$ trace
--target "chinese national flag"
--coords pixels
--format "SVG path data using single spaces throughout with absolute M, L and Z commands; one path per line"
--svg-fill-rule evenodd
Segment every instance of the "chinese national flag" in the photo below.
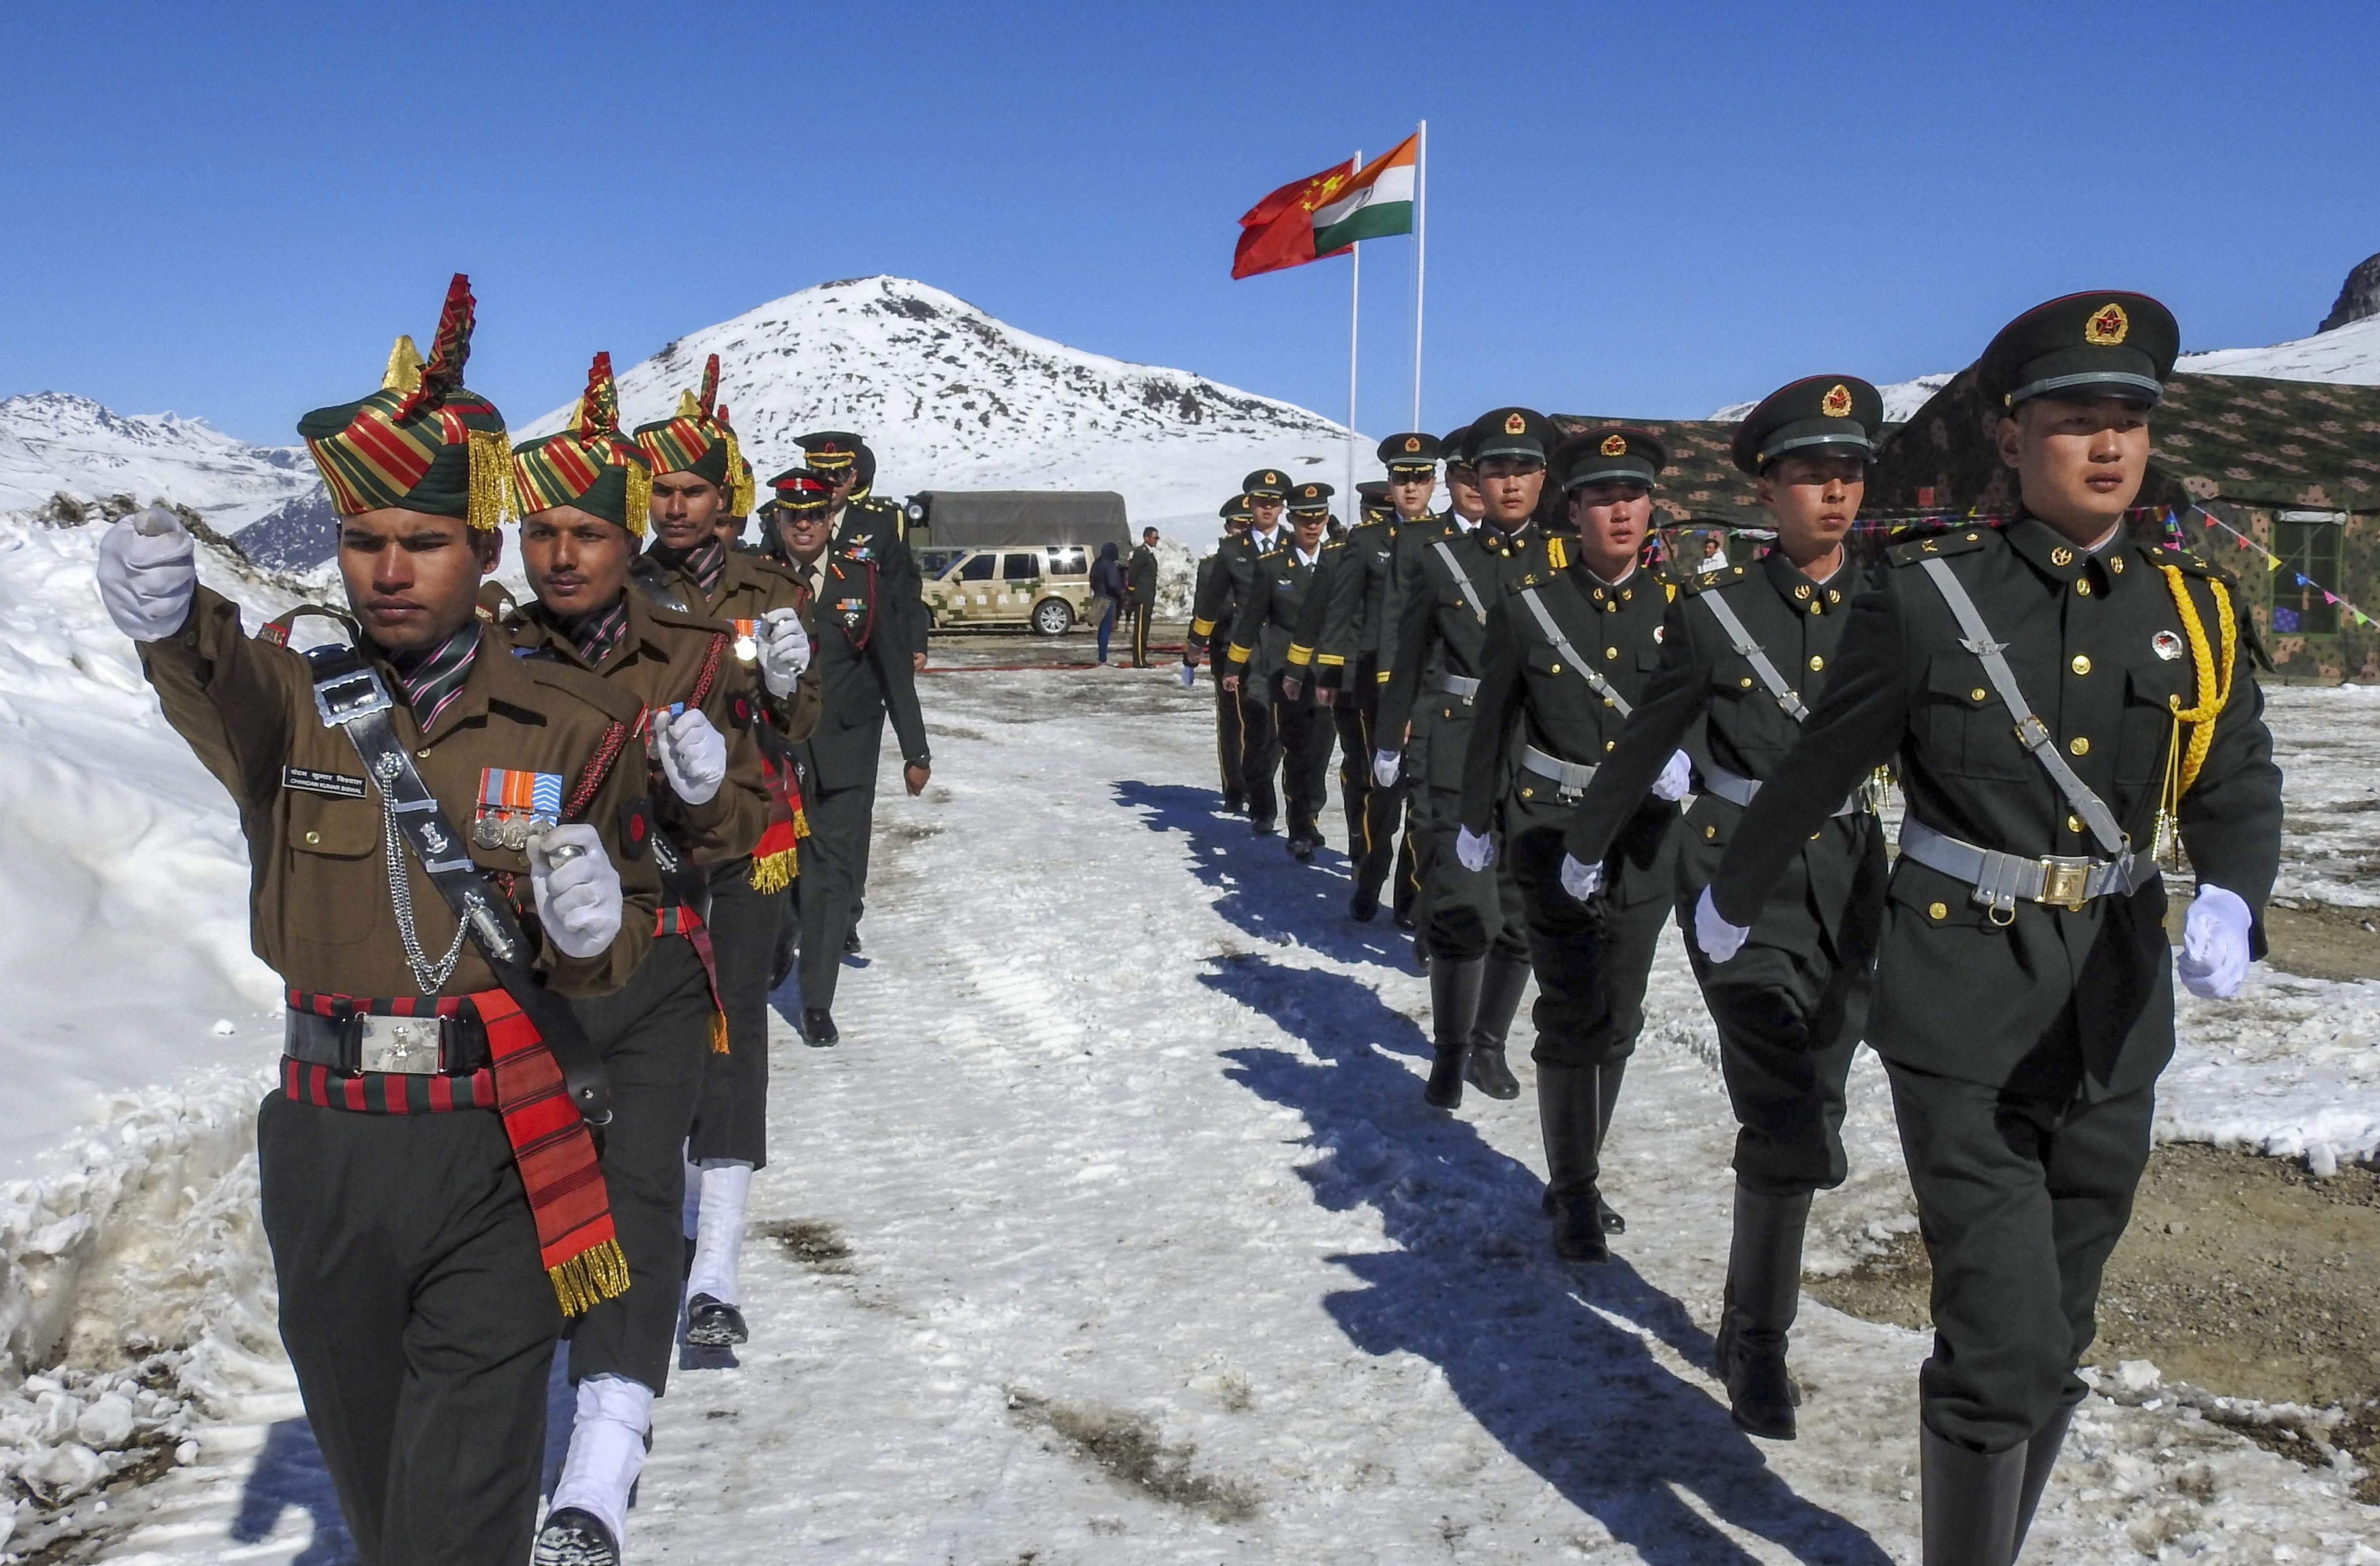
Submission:
M 1329 169 L 1284 186 L 1267 196 L 1239 220 L 1243 230 L 1237 244 L 1232 275 L 1236 279 L 1301 265 L 1320 258 L 1314 249 L 1313 213 L 1342 190 L 1355 172 L 1351 159 Z

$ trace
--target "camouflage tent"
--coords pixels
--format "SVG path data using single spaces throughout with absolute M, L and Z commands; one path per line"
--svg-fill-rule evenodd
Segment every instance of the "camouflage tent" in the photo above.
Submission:
M 2355 605 L 2380 615 L 2380 387 L 2187 373 L 2173 377 L 2152 420 L 2152 457 L 2134 526 L 2143 538 L 2162 538 L 2174 527 L 2187 542 L 2229 565 L 2241 582 L 2260 630 L 2284 674 L 2313 679 L 2380 678 L 2380 622 L 2358 622 Z M 1998 411 L 1984 405 L 1969 370 L 1955 378 L 1884 442 L 1867 490 L 1866 516 L 1905 521 L 2005 516 L 2015 508 L 2014 476 L 1998 459 L 1994 434 Z
M 1728 453 L 1736 427 L 1735 423 L 1703 420 L 1655 420 L 1556 414 L 1550 418 L 1564 437 L 1606 424 L 1621 424 L 1646 431 L 1662 440 L 1670 456 L 1670 467 L 1662 474 L 1654 496 L 1657 508 L 1669 514 L 1659 527 L 1709 522 L 1730 527 L 1765 527 L 1767 517 L 1758 505 L 1753 480 L 1735 469 Z

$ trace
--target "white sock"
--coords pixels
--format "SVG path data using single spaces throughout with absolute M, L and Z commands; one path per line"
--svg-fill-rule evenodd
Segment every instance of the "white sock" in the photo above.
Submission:
M 703 1293 L 729 1305 L 741 1305 L 738 1266 L 747 1197 L 754 1171 L 752 1164 L 737 1160 L 708 1159 L 702 1164 L 696 1255 L 686 1285 L 687 1298 Z
M 566 1459 L 552 1497 L 552 1510 L 576 1507 L 600 1519 L 625 1546 L 625 1517 L 629 1497 L 646 1456 L 644 1438 L 650 1426 L 653 1390 L 632 1379 L 608 1375 L 587 1378 L 577 1385 L 576 1414 Z

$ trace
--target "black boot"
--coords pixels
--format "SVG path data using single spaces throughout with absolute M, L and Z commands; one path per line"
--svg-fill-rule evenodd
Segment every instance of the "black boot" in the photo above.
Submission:
M 686 1309 L 686 1324 L 685 1338 L 688 1344 L 700 1347 L 724 1347 L 746 1342 L 749 1339 L 747 1323 L 736 1306 L 722 1302 L 707 1293 L 697 1293 L 688 1300 Z
M 1971 1451 L 1921 1426 L 1923 1566 L 2010 1566 L 2016 1546 L 2016 1526 L 2029 1448 L 2024 1444 L 1993 1455 Z
M 1806 1192 L 1783 1196 L 1738 1184 L 1735 1194 L 1731 1242 L 1717 1358 L 1719 1375 L 1727 1386 L 1734 1425 L 1750 1434 L 1770 1439 L 1794 1439 L 1796 1433 L 1794 1408 L 1800 1397 L 1786 1366 L 1788 1335 L 1797 1313 L 1803 1239 L 1812 1196 Z
M 2010 1561 L 2017 1560 L 2071 1422 L 2074 1408 L 2070 1404 L 2060 1406 L 2046 1425 L 2028 1440 Z
M 602 1522 L 586 1511 L 568 1506 L 551 1512 L 540 1528 L 534 1544 L 531 1566 L 618 1566 L 620 1552 L 618 1542 Z
M 1625 1072 L 1627 1056 L 1602 1063 L 1598 1069 L 1597 1134 L 1597 1148 L 1599 1167 L 1608 1139 L 1617 1100 Z M 1597 1193 L 1597 1217 L 1604 1232 L 1616 1235 L 1626 1232 L 1625 1220 Z
M 824 1008 L 805 1008 L 801 1014 L 801 1032 L 807 1043 L 814 1047 L 827 1047 L 835 1044 L 839 1038 L 839 1034 L 829 1011 Z
M 1376 917 L 1379 904 L 1378 891 L 1358 886 L 1350 900 L 1349 912 L 1352 918 L 1360 923 L 1368 923 Z
M 1432 1004 L 1435 1056 L 1425 1091 L 1425 1101 L 1435 1107 L 1451 1110 L 1461 1104 L 1469 1038 L 1475 1025 L 1486 959 L 1457 961 L 1442 957 L 1431 964 L 1429 973 Z
M 1506 1061 L 1506 1038 L 1531 973 L 1527 961 L 1493 953 L 1487 958 L 1464 1074 L 1468 1082 L 1492 1099 L 1510 1100 L 1518 1098 L 1520 1087 Z
M 1567 1262 L 1601 1262 L 1609 1259 L 1608 1242 L 1596 1216 L 1597 1167 L 1595 1155 L 1596 1068 L 1539 1063 L 1536 1074 L 1542 1132 L 1548 1167 L 1547 1210 L 1552 1220 L 1552 1243 L 1557 1256 Z

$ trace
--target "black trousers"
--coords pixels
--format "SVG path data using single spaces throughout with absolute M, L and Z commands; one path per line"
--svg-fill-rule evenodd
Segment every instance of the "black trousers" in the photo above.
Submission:
M 803 802 L 812 835 L 803 841 L 797 902 L 800 924 L 799 971 L 804 1008 L 829 1009 L 832 1006 L 847 937 L 859 917 L 872 826 L 876 780 L 872 771 L 862 784 L 831 789 L 811 783 Z
M 1148 643 L 1154 605 L 1148 602 L 1134 601 L 1129 608 L 1132 621 L 1133 667 L 1144 668 L 1148 666 Z
M 1393 914 L 1400 917 L 1415 917 L 1415 909 L 1420 903 L 1423 882 L 1420 856 L 1418 792 L 1402 773 L 1396 788 L 1386 792 L 1393 800 L 1394 813 L 1390 820 L 1398 827 L 1391 893 Z
M 1216 725 L 1219 766 L 1222 795 L 1227 808 L 1242 808 L 1247 798 L 1245 773 L 1246 732 L 1239 694 L 1222 687 L 1220 663 L 1210 656 L 1211 681 L 1216 703 Z
M 1277 780 L 1283 754 L 1282 741 L 1274 719 L 1277 691 L 1252 668 L 1243 669 L 1237 696 L 1241 739 L 1241 776 L 1252 821 L 1273 822 L 1279 819 L 1281 804 Z
M 599 1375 L 623 1376 L 662 1393 L 674 1352 L 683 1261 L 682 1227 L 685 1153 L 710 1049 L 712 1006 L 709 979 L 691 942 L 682 936 L 660 937 L 625 987 L 612 994 L 573 1002 L 585 1028 L 602 1056 L 613 1092 L 613 1117 L 598 1139 L 612 1216 L 632 1281 L 626 1293 L 596 1304 L 569 1325 L 571 1381 Z
M 363 1114 L 300 1103 L 273 1093 L 260 1106 L 258 1139 L 262 1219 L 278 1281 L 280 1327 L 313 1431 L 360 1559 L 370 1566 L 518 1566 L 529 1554 L 542 1469 L 547 1377 L 563 1319 L 552 1285 L 540 1263 L 535 1226 L 500 1118 L 487 1110 L 406 1116 Z
M 722 874 L 714 879 L 710 920 L 721 999 L 727 1022 L 729 1051 L 723 1055 L 705 1050 L 700 1060 L 700 1088 L 686 1156 L 698 1161 L 707 1159 L 736 1159 L 765 1168 L 769 1070 L 768 1002 L 782 922 L 788 913 L 788 896 L 783 892 L 764 893 L 751 889 L 747 874 Z M 815 836 L 801 841 L 797 886 L 807 882 L 813 864 Z
M 1287 812 L 1287 832 L 1292 838 L 1302 837 L 1318 843 L 1323 836 L 1318 820 L 1327 797 L 1327 778 L 1335 732 L 1330 711 L 1319 706 L 1309 685 L 1294 703 L 1279 697 L 1277 689 L 1272 710 L 1272 725 L 1281 754 L 1281 771 Z
M 1527 961 L 1526 918 L 1512 855 L 1504 851 L 1500 827 L 1490 827 L 1500 851 L 1488 869 L 1476 872 L 1463 869 L 1456 851 L 1461 824 L 1462 759 L 1473 728 L 1468 704 L 1446 699 L 1429 720 L 1424 821 L 1425 938 L 1431 959 L 1473 960 L 1495 952 L 1515 960 Z
M 1994 1453 L 2020 1445 L 2087 1391 L 2074 1370 L 2095 1337 L 2095 1306 L 2105 1264 L 2128 1222 L 2135 1190 L 2149 1152 L 2155 1088 L 2095 1099 L 2082 1091 L 2064 1098 L 2030 1097 L 1887 1062 L 1900 1136 L 1933 1272 L 1934 1351 L 1920 1373 L 1921 1417 L 1937 1434 L 1970 1449 Z
M 1585 904 L 1572 899 L 1559 882 L 1570 808 L 1508 800 L 1502 856 L 1509 859 L 1521 893 L 1530 963 L 1540 991 L 1531 1015 L 1536 1036 L 1531 1057 L 1539 1063 L 1571 1067 L 1601 1066 L 1623 1060 L 1633 1053 L 1643 1028 L 1649 972 L 1670 908 L 1669 892 L 1622 904 L 1608 889 Z

